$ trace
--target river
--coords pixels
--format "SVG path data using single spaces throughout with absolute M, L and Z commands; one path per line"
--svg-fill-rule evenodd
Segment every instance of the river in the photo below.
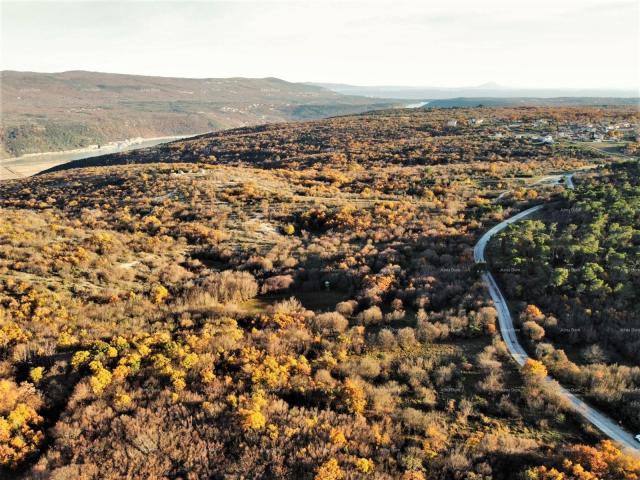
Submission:
M 413 103 L 405 105 L 404 109 L 405 108 L 411 108 L 411 109 L 423 107 L 429 103 L 429 101 L 423 101 L 421 102 Z

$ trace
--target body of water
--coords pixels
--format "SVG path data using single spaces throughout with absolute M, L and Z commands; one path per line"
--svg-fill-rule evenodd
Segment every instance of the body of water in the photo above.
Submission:
M 424 106 L 428 104 L 430 102 L 428 101 L 421 101 L 423 102 L 419 102 L 408 104 L 404 107 L 406 108 L 419 108 Z

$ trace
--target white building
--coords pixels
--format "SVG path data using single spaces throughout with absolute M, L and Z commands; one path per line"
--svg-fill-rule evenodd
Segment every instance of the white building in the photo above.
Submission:
M 453 119 L 447 121 L 446 126 L 449 127 L 456 127 L 457 125 L 457 120 Z

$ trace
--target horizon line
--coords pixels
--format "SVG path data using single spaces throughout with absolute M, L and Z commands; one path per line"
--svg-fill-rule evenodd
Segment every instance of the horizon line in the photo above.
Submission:
M 0 73 L 10 72 L 21 73 L 47 74 L 52 75 L 79 72 L 87 73 L 115 75 L 190 80 L 229 79 L 242 79 L 257 80 L 274 79 L 290 83 L 318 85 L 332 85 L 338 87 L 391 89 L 416 89 L 463 90 L 467 89 L 490 90 L 566 90 L 570 91 L 593 90 L 634 91 L 640 98 L 640 89 L 632 87 L 612 86 L 579 86 L 573 87 L 551 86 L 516 86 L 504 85 L 494 81 L 489 81 L 476 85 L 440 86 L 435 85 L 377 84 L 348 83 L 340 81 L 326 81 L 304 80 L 299 81 L 289 80 L 276 75 L 271 75 L 256 77 L 239 75 L 218 77 L 212 76 L 195 77 L 168 75 L 158 75 L 135 73 L 114 72 L 95 70 L 73 69 L 57 71 L 19 70 L 10 68 L 1 68 Z

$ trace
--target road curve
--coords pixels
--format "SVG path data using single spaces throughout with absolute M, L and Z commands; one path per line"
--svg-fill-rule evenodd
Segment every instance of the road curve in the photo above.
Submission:
M 633 435 L 604 414 L 592 407 L 563 387 L 559 385 L 558 393 L 568 401 L 577 412 L 607 436 L 629 450 L 640 452 L 640 443 L 635 440 Z M 513 319 L 509 310 L 508 305 L 493 276 L 488 270 L 482 273 L 482 279 L 486 286 L 497 310 L 501 334 L 512 357 L 521 366 L 530 358 L 519 342 L 514 328 Z M 479 239 L 474 248 L 474 259 L 476 263 L 485 263 L 485 254 L 486 245 L 495 234 L 503 230 L 509 225 L 527 217 L 541 209 L 545 205 L 538 205 L 521 212 L 498 224 L 489 230 Z M 573 174 L 568 174 L 564 177 L 567 188 L 574 189 Z M 556 382 L 550 377 L 546 377 L 545 382 L 550 385 Z

